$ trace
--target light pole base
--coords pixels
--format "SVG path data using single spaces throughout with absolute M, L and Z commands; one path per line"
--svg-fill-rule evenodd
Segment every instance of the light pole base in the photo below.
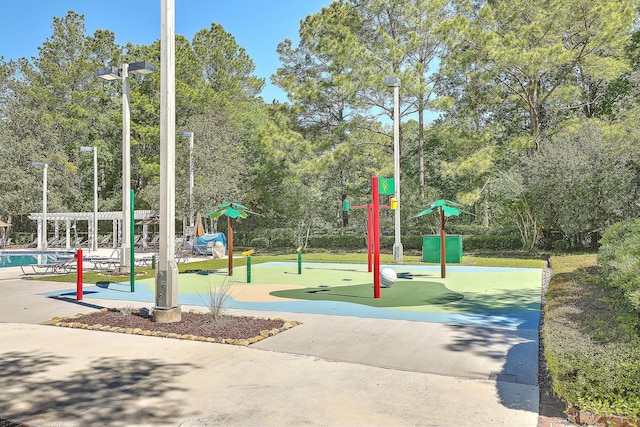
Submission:
M 179 322 L 181 319 L 181 306 L 166 308 L 161 308 L 155 307 L 153 311 L 153 321 L 157 323 L 168 323 Z
M 393 248 L 393 253 L 394 263 L 402 263 L 403 261 L 403 247 L 402 243 L 394 243 Z

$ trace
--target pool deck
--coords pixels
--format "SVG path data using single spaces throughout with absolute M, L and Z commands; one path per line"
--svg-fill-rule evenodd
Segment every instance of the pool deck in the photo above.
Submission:
M 0 386 L 6 391 L 0 399 L 0 417 L 28 424 L 193 426 L 200 425 L 387 425 L 538 426 L 538 392 L 537 378 L 538 331 L 533 318 L 501 326 L 486 322 L 438 321 L 373 316 L 372 306 L 365 315 L 326 314 L 304 309 L 310 301 L 294 301 L 284 307 L 258 289 L 255 297 L 245 292 L 233 300 L 258 305 L 232 308 L 232 314 L 282 318 L 301 321 L 302 325 L 246 347 L 43 326 L 39 323 L 55 317 L 90 312 L 102 307 L 150 307 L 152 290 L 147 283 L 136 283 L 136 294 L 95 287 L 100 291 L 77 302 L 69 292 L 75 288 L 68 283 L 26 280 L 14 273 L 0 271 L 0 341 L 10 345 L 0 347 L 0 364 L 5 375 L 0 378 Z M 202 308 L 200 304 L 183 304 L 183 310 Z M 455 313 L 473 316 L 463 306 Z M 430 314 L 422 307 L 412 313 Z M 521 312 L 536 311 L 527 306 Z M 290 310 L 299 303 L 299 311 Z

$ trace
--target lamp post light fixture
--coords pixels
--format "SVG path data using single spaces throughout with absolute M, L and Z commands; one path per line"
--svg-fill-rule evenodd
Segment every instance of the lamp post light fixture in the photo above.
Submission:
M 175 257 L 175 141 L 176 137 L 175 118 L 175 0 L 161 0 L 161 32 L 160 55 L 161 70 L 160 75 L 160 227 L 159 258 L 156 268 L 156 278 L 155 285 L 156 289 L 155 300 L 156 304 L 153 310 L 153 318 L 155 322 L 164 323 L 176 322 L 181 320 L 181 310 L 178 299 L 179 294 L 178 285 L 178 269 Z
M 47 248 L 47 186 L 48 164 L 43 162 L 32 162 L 31 166 L 35 167 L 39 167 L 43 168 L 43 201 L 42 212 L 41 235 L 38 240 L 38 249 L 46 250 Z
M 399 114 L 399 89 L 401 84 L 399 77 L 388 77 L 384 80 L 386 86 L 393 87 L 394 95 L 394 110 L 393 114 L 394 128 L 394 141 L 393 148 L 394 158 L 394 194 L 397 204 L 397 209 L 395 209 L 395 236 L 393 248 L 393 257 L 395 263 L 402 263 L 403 259 L 403 246 L 401 242 L 400 223 L 400 155 L 399 132 L 400 119 Z
M 123 130 L 122 137 L 123 141 L 122 154 L 122 162 L 123 166 L 122 179 L 122 212 L 123 218 L 121 232 L 120 271 L 127 272 L 130 268 L 131 241 L 130 230 L 130 225 L 131 221 L 130 214 L 130 131 L 129 74 L 140 75 L 147 75 L 156 71 L 156 66 L 146 61 L 129 64 L 123 64 L 121 68 L 110 66 L 101 68 L 96 72 L 97 77 L 101 78 L 108 81 L 115 80 L 122 80 L 122 102 Z
M 194 171 L 193 156 L 194 136 L 194 132 L 182 131 L 178 131 L 178 136 L 189 137 L 189 191 L 190 223 L 191 230 L 193 230 L 194 224 L 193 192 L 194 186 Z
M 97 218 L 98 214 L 98 174 L 97 151 L 97 147 L 82 146 L 78 148 L 80 152 L 93 152 L 94 174 L 94 209 L 93 214 L 91 242 L 92 251 L 96 251 L 98 247 L 98 222 Z

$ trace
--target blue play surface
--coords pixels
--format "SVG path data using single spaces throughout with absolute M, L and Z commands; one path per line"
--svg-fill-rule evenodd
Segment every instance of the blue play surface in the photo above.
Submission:
M 345 301 L 272 298 L 268 301 L 241 301 L 228 297 L 226 307 L 234 309 L 281 312 L 327 314 L 333 315 L 402 320 L 521 329 L 537 329 L 540 321 L 540 288 L 542 277 L 542 269 L 451 266 L 447 268 L 447 279 L 439 279 L 440 266 L 419 266 L 389 265 L 399 273 L 409 273 L 408 277 L 414 276 L 416 280 L 423 280 L 426 285 L 437 283 L 449 290 L 463 296 L 462 300 L 436 304 L 417 304 L 413 307 L 379 307 Z M 231 284 L 265 289 L 264 293 L 278 296 L 279 292 L 270 292 L 269 286 L 279 285 L 279 289 L 289 284 L 303 293 L 305 287 L 315 290 L 319 287 L 347 287 L 360 283 L 367 286 L 373 283 L 372 273 L 367 273 L 367 265 L 305 263 L 302 276 L 295 274 L 297 263 L 265 263 L 252 266 L 252 284 L 246 284 L 246 267 L 235 267 Z M 155 290 L 153 278 L 135 282 L 135 292 L 130 292 L 129 282 L 85 286 L 83 292 L 84 298 L 145 302 L 151 307 L 155 304 Z M 179 275 L 179 304 L 206 307 L 209 295 L 199 284 L 215 281 L 220 283 L 228 277 L 225 269 L 216 272 L 184 273 Z M 74 288 L 46 293 L 47 296 L 75 298 L 76 292 Z M 404 279 L 399 279 L 394 285 L 400 290 Z M 385 299 L 385 288 L 381 296 Z

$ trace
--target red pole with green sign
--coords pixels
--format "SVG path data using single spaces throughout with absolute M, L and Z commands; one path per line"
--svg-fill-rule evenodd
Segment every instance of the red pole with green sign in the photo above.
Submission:
M 373 249 L 374 253 L 373 262 L 374 288 L 374 298 L 380 298 L 380 235 L 379 212 L 379 200 L 378 177 L 374 176 L 372 179 L 372 192 L 373 234 Z

